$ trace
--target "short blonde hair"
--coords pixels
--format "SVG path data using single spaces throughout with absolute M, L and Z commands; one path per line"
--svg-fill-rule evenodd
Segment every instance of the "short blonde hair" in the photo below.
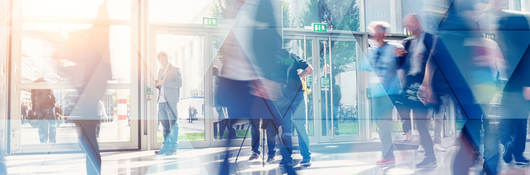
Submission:
M 375 30 L 376 28 L 380 28 L 382 29 L 386 32 L 388 32 L 388 31 L 390 27 L 390 26 L 387 22 L 381 21 L 374 21 L 369 24 L 369 28 L 373 34 L 374 32 L 375 34 Z

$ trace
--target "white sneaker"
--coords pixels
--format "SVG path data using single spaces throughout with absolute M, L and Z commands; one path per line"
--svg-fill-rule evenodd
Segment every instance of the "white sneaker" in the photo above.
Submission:
M 417 151 L 420 152 L 424 152 L 424 148 L 420 145 L 419 144 Z

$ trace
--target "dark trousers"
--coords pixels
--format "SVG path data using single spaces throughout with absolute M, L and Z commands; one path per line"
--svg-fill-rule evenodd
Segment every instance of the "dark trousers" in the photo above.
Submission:
M 228 132 L 228 134 L 227 138 L 229 137 L 236 136 L 236 132 L 233 126 L 232 120 L 225 119 L 221 119 L 223 120 L 219 121 L 219 137 L 217 138 L 221 139 L 223 138 L 225 130 L 229 131 Z
M 412 109 L 414 122 L 417 130 L 420 135 L 420 145 L 424 148 L 425 152 L 425 159 L 435 159 L 435 156 L 433 146 L 433 142 L 432 138 L 429 133 L 428 127 L 430 122 L 430 119 L 427 114 L 428 110 L 429 109 L 421 104 L 416 104 L 414 105 L 398 105 L 397 109 L 401 117 L 401 118 L 405 118 L 402 116 L 411 116 L 409 115 Z M 409 121 L 403 121 L 406 122 L 411 122 Z
M 283 132 L 281 137 L 282 141 L 279 146 L 282 157 L 281 164 L 287 164 L 289 174 L 293 174 L 295 169 L 292 169 L 292 157 L 291 159 L 292 151 L 292 132 Z M 235 135 L 228 135 L 228 139 L 224 140 L 225 149 L 227 148 L 223 154 L 223 161 L 220 166 L 219 174 L 226 175 L 230 174 L 230 166 L 229 159 L 232 155 L 233 152 L 228 149 L 232 144 L 232 141 L 236 138 Z M 292 130 L 291 125 L 290 119 L 286 118 L 282 120 L 282 126 L 279 126 L 276 124 L 281 122 L 272 122 L 268 125 L 273 129 L 271 130 L 276 132 L 278 127 L 284 127 L 283 124 L 287 126 L 281 130 L 289 131 Z M 230 121 L 230 124 L 236 123 L 239 119 L 225 119 Z M 251 120 L 257 120 L 253 119 Z M 269 154 L 270 157 L 270 151 Z
M 410 107 L 409 110 L 406 110 L 408 107 L 403 104 L 398 103 L 394 103 L 396 107 L 398 110 L 399 115 L 400 119 L 402 122 L 402 129 L 404 133 L 406 133 L 410 132 L 412 127 L 411 128 Z
M 501 120 L 500 125 L 501 137 L 499 137 L 505 149 L 505 154 L 510 154 L 517 160 L 523 159 L 523 153 L 525 149 L 527 130 L 527 119 L 528 119 L 530 103 L 526 100 L 522 98 L 523 94 L 517 93 L 513 94 L 509 93 L 505 93 L 502 100 L 503 114 L 503 120 Z
M 501 130 L 502 134 L 501 141 L 505 149 L 505 154 L 511 154 L 514 158 L 518 159 L 523 157 L 523 152 L 524 154 L 525 149 L 527 130 L 527 119 L 506 119 L 501 121 Z
M 260 120 L 261 119 L 252 119 L 250 120 L 251 128 L 251 146 L 252 152 L 257 153 L 255 154 L 260 154 L 259 148 L 260 144 L 260 131 L 259 131 L 261 127 L 265 128 L 267 144 L 268 148 L 268 156 L 270 157 L 274 157 L 275 155 L 276 138 L 277 132 L 275 128 L 274 123 L 269 119 L 262 119 L 262 124 L 260 128 Z
M 86 154 L 86 167 L 87 175 L 97 175 L 101 174 L 101 157 L 99 148 L 96 135 L 96 130 L 99 125 L 100 121 L 98 120 L 80 120 L 75 122 L 79 128 L 79 134 L 81 147 L 82 147 Z

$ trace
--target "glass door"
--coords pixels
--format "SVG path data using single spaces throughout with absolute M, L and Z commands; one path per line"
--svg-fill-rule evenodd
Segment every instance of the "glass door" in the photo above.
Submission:
M 318 141 L 315 132 L 316 121 L 315 119 L 313 91 L 313 78 L 316 73 L 314 71 L 312 74 L 307 76 L 306 79 L 302 79 L 304 86 L 304 101 L 302 103 L 304 111 L 295 113 L 295 115 L 304 115 L 301 117 L 297 116 L 296 118 L 305 118 L 305 127 L 311 143 Z M 295 54 L 306 61 L 306 62 L 314 67 L 313 46 L 313 38 L 308 38 L 304 35 L 300 35 L 299 38 L 293 39 L 284 39 L 284 43 L 283 47 L 291 53 Z M 297 136 L 292 138 L 298 138 Z
M 177 120 L 179 129 L 178 136 L 179 148 L 183 148 L 202 147 L 209 146 L 213 133 L 206 131 L 211 131 L 213 126 L 210 124 L 214 114 L 208 102 L 211 97 L 210 93 L 212 84 L 211 82 L 210 60 L 212 53 L 206 51 L 212 47 L 212 42 L 209 36 L 198 32 L 193 33 L 181 32 L 177 31 L 180 27 L 165 26 L 160 28 L 152 27 L 149 39 L 149 52 L 147 68 L 146 87 L 147 85 L 151 95 L 147 102 L 149 114 L 148 115 L 151 128 L 149 132 L 157 136 L 150 139 L 155 148 L 159 147 L 163 141 L 163 127 L 158 122 L 158 105 L 157 97 L 159 92 L 154 86 L 154 82 L 157 78 L 157 74 L 160 69 L 156 57 L 159 53 L 164 52 L 168 54 L 170 64 L 178 68 L 181 74 L 182 83 L 179 100 L 177 104 Z
M 319 50 L 320 54 L 319 71 L 318 77 L 320 86 L 318 94 L 320 103 L 319 110 L 319 125 L 321 129 L 319 134 L 322 136 L 320 141 L 350 141 L 360 137 L 361 123 L 359 119 L 357 85 L 357 71 L 356 67 L 357 47 L 356 41 L 352 39 L 345 39 L 328 37 L 328 39 L 323 39 L 318 41 Z
M 80 151 L 77 128 L 69 119 L 69 114 L 76 102 L 79 95 L 71 86 L 71 82 L 66 79 L 62 68 L 72 63 L 57 57 L 56 53 L 60 48 L 60 42 L 70 39 L 74 41 L 69 34 L 92 27 L 93 21 L 99 20 L 97 11 L 107 13 L 109 19 L 104 19 L 109 26 L 108 39 L 110 58 L 112 69 L 112 79 L 108 83 L 105 95 L 99 100 L 98 114 L 101 119 L 98 137 L 101 150 L 139 149 L 138 110 L 139 105 L 138 94 L 138 61 L 136 35 L 138 31 L 132 21 L 132 6 L 137 5 L 129 0 L 113 0 L 109 2 L 101 0 L 91 1 L 84 1 L 80 3 L 67 3 L 55 0 L 46 2 L 28 0 L 14 1 L 14 23 L 13 27 L 11 75 L 12 80 L 11 103 L 10 138 L 11 152 L 19 153 L 36 152 L 51 152 Z M 37 104 L 45 104 L 51 109 L 50 113 L 45 115 L 38 113 L 31 108 Z M 54 98 L 39 102 L 32 97 L 42 93 L 47 93 Z M 98 11 L 105 3 L 108 10 Z M 54 5 L 60 5 L 62 10 L 57 10 Z M 74 11 L 65 9 L 84 9 Z

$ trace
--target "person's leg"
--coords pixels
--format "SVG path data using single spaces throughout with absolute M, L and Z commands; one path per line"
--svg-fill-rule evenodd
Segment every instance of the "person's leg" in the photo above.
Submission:
M 514 120 L 510 119 L 501 119 L 499 123 L 499 133 L 498 138 L 500 142 L 503 146 L 504 148 L 503 157 L 504 162 L 509 163 L 511 163 L 513 159 L 513 148 L 511 147 L 513 140 L 513 131 L 514 129 L 511 123 Z
M 234 137 L 235 139 L 236 135 L 236 131 L 233 127 L 233 120 L 225 119 L 224 118 L 224 123 L 226 123 L 225 125 L 228 131 L 228 137 Z
M 5 175 L 9 174 L 8 173 L 7 170 L 6 161 L 4 157 L 3 148 L 2 150 L 0 146 L 0 174 Z
M 223 160 L 220 166 L 219 171 L 219 175 L 227 175 L 231 174 L 230 171 L 230 163 L 229 158 L 231 157 L 231 153 L 230 148 L 232 141 L 236 137 L 231 137 L 230 134 L 226 140 L 224 140 L 224 144 L 225 150 L 223 154 L 222 155 Z M 237 121 L 236 119 L 226 119 L 231 121 L 228 122 L 231 124 L 238 122 Z M 250 125 L 249 127 L 251 127 Z
M 168 120 L 170 125 L 170 129 L 168 137 L 169 138 L 168 142 L 166 142 L 168 147 L 169 153 L 172 153 L 176 151 L 178 139 L 178 133 L 179 129 L 178 124 L 178 112 L 176 108 L 176 104 L 165 103 L 169 106 L 165 109 L 169 110 L 165 113 L 168 113 Z
M 275 149 L 276 145 L 276 136 L 278 135 L 278 131 L 277 129 L 281 126 L 276 126 L 274 122 L 272 120 L 268 119 L 263 119 L 264 124 L 266 125 L 266 129 L 265 129 L 267 137 L 266 139 L 267 143 L 268 152 L 267 153 L 269 159 L 273 159 L 274 158 L 276 153 Z
M 434 143 L 437 144 L 441 144 L 442 140 L 442 136 L 443 122 L 443 117 L 444 113 L 441 111 L 437 111 L 439 112 L 434 112 Z
M 37 112 L 38 118 L 38 119 L 36 123 L 38 123 L 38 129 L 40 141 L 40 143 L 47 143 L 48 141 L 48 130 L 49 124 L 45 116 L 45 112 Z
M 484 144 L 484 159 L 483 170 L 488 174 L 497 174 L 498 172 L 498 165 L 500 156 L 499 151 L 499 143 L 497 134 L 499 130 L 498 126 L 495 121 L 488 120 L 484 120 L 482 124 L 483 124 L 484 132 L 484 136 L 485 136 L 483 140 Z
M 337 135 L 341 134 L 339 132 L 339 121 L 338 123 L 339 117 L 339 108 L 338 106 L 334 106 L 333 109 L 333 128 L 335 133 L 333 134 Z
M 164 141 L 165 141 L 170 131 L 170 124 L 168 120 L 168 116 L 166 108 L 166 105 L 162 103 L 159 103 L 158 106 L 158 119 L 161 124 L 162 124 L 163 128 L 163 133 Z
M 452 165 L 452 174 L 456 175 L 463 174 L 469 174 L 469 170 L 474 164 L 478 158 L 479 154 L 479 149 L 480 140 L 481 120 L 467 120 L 464 126 L 461 131 L 461 133 L 458 140 L 460 144 L 459 150 L 457 152 L 454 158 Z
M 298 140 L 300 152 L 303 158 L 303 162 L 307 161 L 308 164 L 310 159 L 311 158 L 309 148 L 309 138 L 306 129 L 306 122 L 305 113 L 306 109 L 305 104 L 302 97 L 302 99 L 298 106 L 295 110 L 293 118 L 294 128 L 296 131 L 298 135 Z
M 306 125 L 305 127 L 306 122 L 305 119 L 301 120 L 302 119 L 295 119 L 294 121 L 294 125 L 297 133 L 298 135 L 298 140 L 300 152 L 303 158 L 303 159 L 307 159 L 309 160 L 311 156 L 310 157 L 311 154 L 309 150 L 309 138 L 306 129 Z
M 252 152 L 258 155 L 260 154 L 259 147 L 260 143 L 260 130 L 259 132 L 260 126 L 260 120 L 258 119 L 251 119 L 250 121 L 251 133 L 251 148 Z
M 86 166 L 87 174 L 92 175 L 97 175 L 101 174 L 101 157 L 97 141 L 96 134 L 96 128 L 99 121 L 95 120 L 86 120 L 82 121 L 78 121 L 78 125 L 80 129 L 80 142 L 83 149 L 86 153 Z
M 289 110 L 288 114 L 283 118 L 281 124 L 282 130 L 281 135 L 280 137 L 281 141 L 279 145 L 281 154 L 282 155 L 282 159 L 280 163 L 281 165 L 292 166 L 293 162 L 292 157 L 292 136 L 293 132 L 292 115 L 294 114 L 293 110 Z
M 51 119 L 50 121 L 49 119 L 49 143 L 53 143 L 52 144 L 56 143 L 56 126 L 57 128 L 56 120 Z
M 411 132 L 412 126 L 411 128 L 410 112 L 410 108 L 401 103 L 396 103 L 398 102 L 394 103 L 394 104 L 397 111 L 400 119 L 402 123 L 402 128 L 403 132 L 407 138 L 405 139 L 409 140 L 411 136 Z
M 382 147 L 383 162 L 380 163 L 385 163 L 386 160 L 393 161 L 394 159 L 392 138 L 391 134 L 392 130 L 392 111 L 393 107 L 391 102 L 388 97 L 373 97 L 374 104 L 378 104 L 377 107 L 374 111 L 374 120 L 376 120 L 376 124 L 378 128 L 378 132 Z
M 420 167 L 425 164 L 429 163 L 430 164 L 435 163 L 436 161 L 435 155 L 433 147 L 433 142 L 431 137 L 429 133 L 428 127 L 430 122 L 430 118 L 427 115 L 427 108 L 423 107 L 415 107 L 413 110 L 414 118 L 414 122 L 420 136 L 420 143 L 423 148 L 424 148 L 425 152 L 425 158 L 423 162 L 417 165 Z
M 523 154 L 525 150 L 526 139 L 527 131 L 527 119 L 515 119 L 514 122 L 513 128 L 516 128 L 517 132 L 514 132 L 512 146 L 512 151 L 515 161 L 524 163 L 528 163 L 527 159 L 523 156 Z
M 55 115 L 53 109 L 49 109 L 48 113 L 49 117 L 49 143 L 56 143 L 56 129 L 57 125 Z

